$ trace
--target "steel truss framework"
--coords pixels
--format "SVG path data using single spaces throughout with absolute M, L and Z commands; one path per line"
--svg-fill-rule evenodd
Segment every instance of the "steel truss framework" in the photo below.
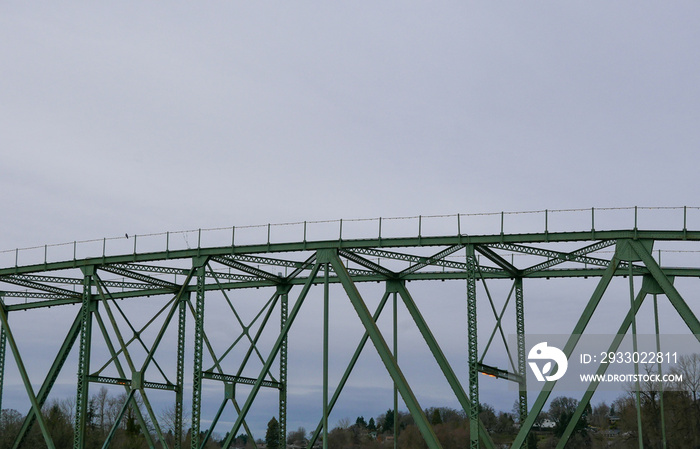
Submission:
M 194 347 L 192 351 L 192 449 L 202 448 L 228 405 L 235 409 L 235 420 L 223 445 L 228 448 L 241 430 L 252 437 L 245 418 L 262 387 L 279 391 L 280 442 L 284 443 L 286 432 L 288 335 L 311 288 L 322 286 L 324 293 L 323 402 L 320 419 L 308 447 L 321 438 L 327 448 L 328 418 L 368 341 L 373 345 L 429 448 L 442 447 L 402 370 L 397 352 L 396 307 L 399 298 L 415 323 L 447 383 L 470 420 L 470 447 L 494 448 L 494 444 L 479 418 L 479 372 L 520 383 L 518 401 L 522 426 L 511 447 L 521 448 L 555 383 L 547 383 L 530 407 L 525 389 L 525 287 L 531 279 L 580 277 L 597 279 L 597 284 L 563 351 L 569 356 L 587 327 L 613 276 L 628 276 L 630 285 L 630 308 L 617 333 L 622 335 L 635 326 L 635 315 L 647 295 L 665 295 L 693 334 L 700 337 L 700 322 L 674 285 L 674 277 L 700 277 L 700 267 L 674 268 L 660 266 L 651 254 L 655 241 L 700 241 L 700 231 L 649 231 L 636 229 L 607 231 L 447 236 L 324 241 L 200 248 L 82 259 L 0 269 L 0 324 L 0 410 L 5 361 L 11 359 L 18 370 L 31 406 L 13 447 L 20 448 L 31 427 L 38 425 L 47 447 L 54 448 L 52 437 L 41 411 L 72 349 L 78 347 L 74 448 L 84 448 L 89 388 L 92 383 L 122 385 L 127 396 L 118 418 L 103 444 L 108 447 L 126 410 L 138 399 L 144 408 L 133 407 L 149 447 L 183 447 L 183 405 L 185 389 L 186 326 L 194 326 Z M 457 370 L 468 370 L 468 385 L 463 385 L 442 350 L 407 287 L 407 281 L 466 280 L 467 327 L 468 339 L 464 344 L 467 363 Z M 33 388 L 8 317 L 15 313 L 68 304 L 81 305 L 38 391 Z M 328 374 L 329 284 L 339 284 L 363 325 L 364 333 L 341 378 L 331 395 Z M 243 332 L 235 336 L 226 351 L 217 353 L 206 329 L 204 319 L 209 292 L 221 294 Z M 501 338 L 506 346 L 503 316 L 512 299 L 516 318 L 517 347 L 508 349 L 511 366 L 505 369 L 486 365 L 485 356 L 494 339 Z M 141 329 L 133 325 L 117 300 L 157 296 L 170 299 Z M 174 443 L 169 444 L 149 398 L 150 390 L 171 390 L 175 404 Z M 229 295 L 237 289 L 268 289 L 269 297 L 252 321 L 242 319 Z M 218 410 L 209 428 L 202 428 L 202 387 L 205 380 L 222 382 L 225 390 Z M 157 358 L 166 333 L 173 326 L 177 333 L 176 375 L 169 377 Z M 356 285 L 365 282 L 384 282 L 385 292 L 373 313 Z M 394 305 L 394 336 L 387 338 L 376 323 L 390 298 Z M 584 395 L 558 447 L 563 448 L 596 388 L 594 383 Z M 510 293 L 499 311 L 487 285 L 496 281 L 513 283 Z M 248 345 L 237 372 L 225 372 L 223 361 L 237 344 Z M 271 351 L 263 353 L 259 346 L 262 332 L 279 318 L 279 330 Z M 477 339 L 477 326 L 496 321 L 487 344 Z M 243 377 L 244 366 L 256 359 L 262 367 L 256 377 Z M 488 301 L 494 317 L 477 317 L 477 301 Z M 99 346 L 109 352 L 109 360 L 101 366 L 90 354 Z M 530 255 L 525 267 L 515 263 L 510 254 Z M 249 392 L 243 400 L 235 394 L 237 385 L 248 385 Z M 548 248 L 561 243 L 577 247 L 570 251 L 556 251 Z M 146 328 L 156 329 L 155 337 L 148 341 L 143 335 Z M 146 353 L 145 360 L 138 362 L 133 354 L 137 349 Z M 612 352 L 621 344 L 617 337 L 609 346 Z M 486 294 L 477 297 L 479 286 Z

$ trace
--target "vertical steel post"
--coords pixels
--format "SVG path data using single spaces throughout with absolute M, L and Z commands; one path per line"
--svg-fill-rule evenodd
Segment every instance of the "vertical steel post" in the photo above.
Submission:
M 204 331 L 204 309 L 205 287 L 205 270 L 206 258 L 193 258 L 193 265 L 196 269 L 196 292 L 195 325 L 194 360 L 193 367 L 193 389 L 192 412 L 191 441 L 191 449 L 199 449 L 200 443 L 200 432 L 202 384 L 203 349 Z
M 280 448 L 286 448 L 287 422 L 287 362 L 288 338 L 285 334 L 280 346 L 280 369 L 279 380 L 281 387 L 279 393 L 279 415 L 280 437 Z M 287 322 L 288 316 L 288 293 L 289 289 L 285 287 L 282 291 L 280 305 L 280 332 L 282 332 Z
M 184 376 L 186 325 L 186 319 L 187 303 L 189 300 L 189 296 L 182 295 L 178 298 L 179 304 L 178 328 L 177 367 L 176 381 L 177 385 L 175 407 L 175 438 L 174 449 L 181 449 L 183 436 L 183 410 Z
M 478 355 L 477 332 L 477 314 L 476 291 L 477 269 L 477 262 L 474 250 L 474 246 L 470 244 L 466 246 L 467 282 L 467 313 L 468 335 L 468 349 L 469 391 L 470 407 L 469 411 L 470 425 L 470 449 L 479 449 L 479 399 L 478 376 Z
M 667 443 L 665 421 L 664 394 L 664 390 L 663 383 L 660 383 L 660 405 L 661 423 L 662 437 L 663 449 L 667 449 Z M 656 292 L 653 296 L 653 302 L 655 323 L 656 345 L 657 353 L 661 353 L 660 338 L 660 330 L 658 312 L 657 295 Z M 658 363 L 658 373 L 660 377 L 662 374 L 662 368 L 661 361 L 657 359 Z
M 6 335 L 4 327 L 0 326 L 0 421 L 2 417 L 2 400 L 4 384 L 4 369 L 5 365 L 6 343 Z M 4 307 L 3 297 L 0 296 L 0 307 Z
M 644 448 L 643 439 L 643 434 L 641 414 L 641 400 L 639 376 L 639 367 L 637 361 L 634 362 L 635 384 L 635 392 L 637 416 L 638 438 L 638 444 L 640 449 Z M 629 288 L 630 294 L 630 310 L 634 312 L 635 308 L 634 303 L 635 299 L 633 275 L 633 264 L 631 260 L 628 265 Z M 637 354 L 638 348 L 636 318 L 636 313 L 634 313 L 631 322 L 633 346 L 633 354 Z M 635 206 L 635 230 L 636 228 L 637 211 Z
M 523 281 L 521 277 L 515 278 L 515 298 L 517 343 L 518 363 L 518 374 L 522 377 L 519 386 L 519 422 L 523 423 L 527 416 L 528 411 L 527 402 L 526 366 L 524 307 L 523 288 Z
M 395 290 L 393 293 L 393 355 L 398 364 L 398 338 L 397 301 L 397 293 Z M 394 416 L 394 421 L 393 425 L 394 429 L 394 443 L 393 445 L 394 449 L 398 449 L 398 391 L 395 381 L 394 384 L 394 396 L 393 400 Z
M 328 449 L 328 415 L 329 411 L 328 406 L 328 366 L 329 312 L 329 273 L 330 265 L 327 261 L 324 265 L 324 293 L 323 316 L 323 440 L 322 438 L 323 449 Z
M 95 304 L 92 300 L 92 287 L 95 270 L 94 266 L 83 267 L 83 285 L 81 319 L 80 342 L 75 418 L 74 440 L 73 449 L 83 449 L 85 444 L 85 435 L 88 399 L 88 387 L 89 383 L 88 378 L 89 374 L 92 325 L 92 316 Z

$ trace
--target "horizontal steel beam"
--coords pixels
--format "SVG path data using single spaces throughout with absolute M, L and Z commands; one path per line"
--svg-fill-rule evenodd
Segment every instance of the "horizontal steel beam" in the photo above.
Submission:
M 189 249 L 125 254 L 119 255 L 66 260 L 62 261 L 10 267 L 0 269 L 0 276 L 34 273 L 108 264 L 131 264 L 178 259 L 188 259 L 194 257 L 206 257 L 243 254 L 251 255 L 283 252 L 310 251 L 322 249 L 348 249 L 357 252 L 361 249 L 383 248 L 450 246 L 466 244 L 483 245 L 492 245 L 503 243 L 525 244 L 626 239 L 638 239 L 664 241 L 679 240 L 700 241 L 700 231 L 667 231 L 631 229 L 626 230 L 592 231 L 549 233 L 470 235 L 368 239 L 333 240 L 281 243 L 258 244 L 252 245 L 195 248 Z M 180 274 L 186 274 L 184 270 L 178 270 Z M 165 273 L 167 268 L 160 271 Z
M 88 380 L 89 382 L 106 384 L 128 386 L 132 386 L 133 381 L 131 379 L 110 377 L 104 376 L 88 376 Z M 145 388 L 152 389 L 176 391 L 178 390 L 178 386 L 174 384 L 168 383 L 159 383 L 153 382 L 143 381 L 142 386 Z
M 19 304 L 6 304 L 7 311 L 16 311 L 75 304 L 80 304 L 81 298 L 69 297 L 47 293 L 0 291 L 0 296 L 8 298 L 38 299 L 40 301 L 29 301 Z M 598 277 L 602 276 L 605 270 L 601 268 L 572 268 L 568 269 L 551 269 L 524 274 L 522 278 L 539 279 L 575 278 Z M 429 280 L 442 281 L 467 279 L 468 273 L 457 271 L 438 271 L 436 272 L 418 272 L 407 275 L 403 279 L 407 281 L 424 281 Z M 205 284 L 205 290 L 226 290 L 264 288 L 279 285 L 268 281 L 256 280 L 252 281 L 214 284 Z M 172 295 L 172 289 L 153 289 L 140 291 L 111 292 L 111 297 L 116 300 L 164 295 Z M 662 268 L 666 276 L 683 277 L 700 277 L 700 268 L 673 268 Z M 386 276 L 377 274 L 366 274 L 363 271 L 362 275 L 353 274 L 353 281 L 357 283 L 374 282 L 381 282 L 386 280 Z M 484 279 L 512 279 L 513 275 L 506 270 L 494 270 L 482 272 Z M 286 281 L 287 285 L 302 285 L 307 281 L 308 277 L 297 277 Z M 649 269 L 642 267 L 635 267 L 634 274 L 639 275 L 650 274 Z M 615 273 L 616 277 L 627 276 L 628 272 L 622 265 Z M 329 276 L 329 282 L 333 284 L 339 283 L 337 276 Z M 184 291 L 191 292 L 196 291 L 196 286 L 187 286 Z M 324 281 L 314 280 L 311 284 L 318 285 Z
M 202 377 L 206 379 L 215 380 L 232 383 L 237 383 L 249 385 L 255 385 L 258 379 L 240 376 L 231 375 L 220 373 L 213 372 L 209 371 L 202 372 Z M 266 387 L 278 389 L 283 389 L 283 385 L 281 383 L 273 381 L 263 380 L 260 385 L 263 387 Z

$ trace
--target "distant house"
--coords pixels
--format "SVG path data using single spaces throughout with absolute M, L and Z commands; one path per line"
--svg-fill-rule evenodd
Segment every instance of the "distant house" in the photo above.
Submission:
M 553 429 L 556 425 L 557 424 L 553 421 L 547 418 L 546 418 L 542 420 L 539 426 L 542 429 Z

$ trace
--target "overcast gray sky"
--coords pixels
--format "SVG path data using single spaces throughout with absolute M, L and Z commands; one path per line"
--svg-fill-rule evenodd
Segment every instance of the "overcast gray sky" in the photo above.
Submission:
M 192 4 L 127 2 L 13 3 L 0 4 L 0 189 L 3 199 L 0 249 L 137 233 L 303 220 L 611 206 L 697 206 L 697 149 L 700 142 L 700 4 L 696 2 L 378 2 L 211 2 Z
M 656 4 L 632 2 L 499 2 L 380 2 L 306 2 L 276 3 L 211 2 L 196 5 L 129 2 L 110 4 L 4 2 L 0 9 L 0 107 L 1 183 L 5 219 L 0 244 L 3 248 L 132 233 L 297 220 L 623 205 L 682 205 L 695 203 L 700 89 L 700 30 L 696 27 L 700 5 L 691 1 Z

